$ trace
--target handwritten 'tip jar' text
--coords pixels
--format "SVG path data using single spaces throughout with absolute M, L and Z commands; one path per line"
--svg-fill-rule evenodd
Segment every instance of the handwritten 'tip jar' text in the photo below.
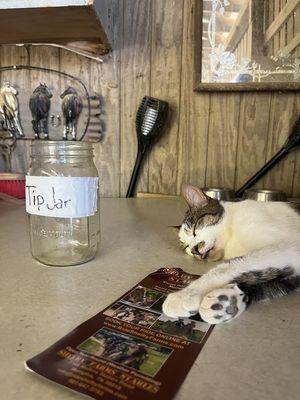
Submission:
M 45 198 L 43 194 L 39 194 L 36 191 L 37 186 L 30 185 L 26 185 L 26 189 L 27 193 L 26 193 L 28 201 L 28 205 L 31 206 L 37 207 L 38 211 L 40 211 L 42 206 L 46 207 L 47 209 L 52 211 L 53 210 L 57 209 L 58 210 L 65 209 L 71 206 L 72 201 L 70 200 L 72 199 L 67 199 L 57 198 L 54 186 L 51 187 L 51 192 L 52 194 L 50 200 Z

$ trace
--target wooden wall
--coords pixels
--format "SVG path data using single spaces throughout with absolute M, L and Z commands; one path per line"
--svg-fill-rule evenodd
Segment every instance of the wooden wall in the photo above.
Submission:
M 300 45 L 299 47 L 300 39 L 300 0 L 269 0 L 268 15 L 266 26 L 266 36 L 269 52 L 275 55 L 280 53 L 284 55 L 291 54 L 298 57 L 300 53 Z
M 96 163 L 100 173 L 102 196 L 125 196 L 136 152 L 135 116 L 138 105 L 143 95 L 150 95 L 169 101 L 172 111 L 165 132 L 153 150 L 144 166 L 138 191 L 178 194 L 183 181 L 200 186 L 215 186 L 238 187 L 271 157 L 283 144 L 300 110 L 299 93 L 262 92 L 258 93 L 193 93 L 193 13 L 195 0 L 104 0 L 103 21 L 114 51 L 104 58 L 104 63 L 98 63 L 62 50 L 47 47 L 31 48 L 28 54 L 25 49 L 2 46 L 0 53 L 0 65 L 28 62 L 32 65 L 51 67 L 77 75 L 84 79 L 92 91 L 100 92 L 103 97 L 103 116 L 104 140 L 96 145 Z M 291 154 L 272 171 L 257 186 L 281 189 L 294 196 L 300 196 L 300 151 Z M 14 165 L 24 170 L 27 166 L 27 149 L 20 144 L 14 158 Z M 20 73 L 20 79 L 30 79 L 30 73 Z

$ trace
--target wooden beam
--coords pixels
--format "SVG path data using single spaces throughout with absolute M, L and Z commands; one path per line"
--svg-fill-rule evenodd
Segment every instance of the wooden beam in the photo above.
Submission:
M 285 57 L 292 53 L 294 49 L 296 49 L 300 44 L 300 33 L 298 33 L 286 46 L 279 51 L 280 55 L 281 56 Z
M 244 92 L 261 91 L 300 91 L 300 82 L 260 82 L 234 83 L 203 83 L 199 81 L 194 90 L 200 92 L 203 94 L 203 92 L 236 92 L 240 91 Z
M 254 56 L 263 56 L 265 48 L 263 39 L 264 35 L 264 2 L 260 0 L 252 0 L 250 3 L 251 28 L 250 32 L 251 36 L 250 41 L 250 48 L 251 60 L 256 58 Z
M 233 51 L 236 47 L 237 46 L 248 27 L 249 23 L 249 0 L 246 0 L 242 8 L 241 9 L 233 27 L 226 41 L 225 46 L 225 50 L 228 51 Z
M 96 56 L 104 54 L 108 52 L 110 48 L 106 35 L 101 25 L 99 14 L 99 3 L 95 0 L 87 6 L 76 6 L 20 8 L 0 9 L 0 44 L 38 44 L 57 45 L 61 47 L 70 47 L 71 50 Z
M 300 5 L 300 0 L 289 0 L 269 27 L 266 31 L 265 36 L 265 43 L 269 42 L 273 37 L 279 30 L 283 24 L 298 5 Z

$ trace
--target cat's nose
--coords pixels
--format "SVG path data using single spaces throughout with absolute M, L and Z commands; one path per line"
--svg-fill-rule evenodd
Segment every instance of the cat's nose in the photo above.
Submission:
M 202 241 L 199 243 L 191 249 L 191 252 L 192 254 L 201 256 L 201 253 L 198 251 L 205 246 L 205 242 L 203 241 Z
M 194 255 L 200 255 L 198 248 L 198 245 L 194 246 L 191 250 L 191 253 Z

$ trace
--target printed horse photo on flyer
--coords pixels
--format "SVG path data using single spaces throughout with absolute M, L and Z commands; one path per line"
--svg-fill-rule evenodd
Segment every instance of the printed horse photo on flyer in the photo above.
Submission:
M 149 328 L 157 319 L 158 315 L 149 311 L 142 310 L 125 304 L 117 303 L 103 312 L 104 315 L 112 317 L 125 322 Z
M 145 308 L 152 308 L 157 301 L 163 296 L 164 296 L 164 293 L 151 289 L 141 286 L 139 286 L 134 289 L 127 295 L 123 298 L 121 300 L 122 302 L 129 303 L 135 306 Z
M 206 323 L 197 321 L 193 319 L 187 318 L 183 318 L 175 319 L 168 317 L 162 314 L 157 320 L 151 327 L 151 329 L 165 333 L 174 336 L 182 337 L 188 340 L 197 342 L 201 342 L 210 327 L 210 325 Z
M 159 345 L 151 342 L 110 330 L 111 329 L 102 328 L 93 335 L 78 346 L 77 349 L 91 355 L 109 360 L 127 367 L 132 368 L 147 376 L 154 377 L 169 357 L 173 351 L 171 348 Z

